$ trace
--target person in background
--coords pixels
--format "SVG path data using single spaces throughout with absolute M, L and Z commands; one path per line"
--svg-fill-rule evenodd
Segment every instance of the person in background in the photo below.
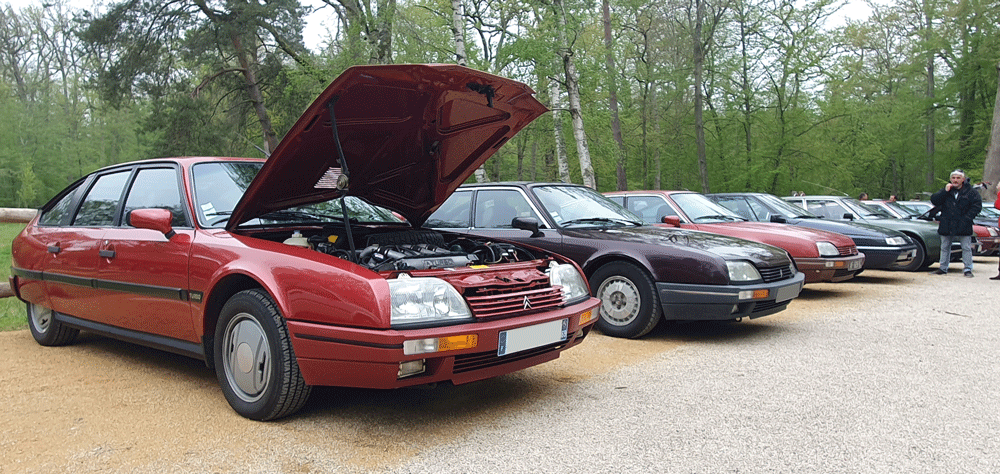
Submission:
M 896 195 L 890 195 L 888 202 L 896 202 Z
M 860 200 L 868 200 L 869 198 L 867 193 L 865 192 L 861 192 L 858 198 Z
M 941 237 L 941 250 L 939 264 L 939 268 L 930 273 L 942 276 L 947 273 L 950 261 L 951 247 L 953 240 L 958 239 L 961 245 L 965 277 L 973 278 L 973 264 L 971 242 L 973 231 L 973 220 L 981 210 L 982 202 L 980 196 L 969 184 L 964 171 L 956 168 L 950 175 L 949 183 L 942 189 L 931 196 L 931 202 L 940 208 L 940 220 L 938 232 Z

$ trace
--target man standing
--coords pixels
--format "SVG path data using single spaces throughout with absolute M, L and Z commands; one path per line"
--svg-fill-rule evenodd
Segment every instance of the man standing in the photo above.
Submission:
M 973 278 L 972 268 L 973 264 L 971 242 L 973 231 L 973 219 L 979 214 L 982 204 L 981 197 L 968 183 L 963 170 L 957 169 L 951 173 L 949 182 L 943 189 L 931 195 L 931 202 L 940 209 L 940 222 L 938 232 L 941 236 L 941 244 L 939 268 L 930 273 L 940 275 L 947 273 L 950 260 L 951 246 L 954 239 L 958 239 L 961 245 L 965 277 Z

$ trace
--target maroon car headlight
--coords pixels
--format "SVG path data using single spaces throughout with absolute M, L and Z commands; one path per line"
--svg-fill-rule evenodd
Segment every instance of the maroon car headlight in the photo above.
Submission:
M 561 264 L 551 261 L 546 271 L 550 279 L 551 286 L 561 286 L 563 294 L 563 304 L 573 301 L 589 296 L 588 287 L 582 275 L 573 265 L 567 264 Z
M 472 312 L 460 294 L 452 285 L 441 279 L 429 277 L 423 277 L 413 278 L 406 274 L 401 274 L 395 279 L 386 280 L 389 285 L 391 300 L 391 322 L 393 326 L 399 325 L 422 324 L 441 324 L 469 320 L 473 319 Z

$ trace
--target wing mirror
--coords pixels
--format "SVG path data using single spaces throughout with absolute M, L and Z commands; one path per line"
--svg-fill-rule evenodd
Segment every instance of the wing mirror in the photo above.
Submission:
M 511 225 L 515 228 L 533 232 L 530 237 L 535 238 L 545 236 L 540 230 L 540 225 L 537 219 L 533 217 L 516 217 L 512 219 Z
M 148 229 L 158 231 L 164 234 L 168 240 L 174 236 L 176 232 L 171 228 L 172 216 L 170 211 L 166 209 L 153 208 L 147 209 L 137 209 L 129 212 L 129 224 L 137 228 Z
M 679 216 L 672 216 L 666 215 L 661 218 L 661 222 L 669 225 L 673 227 L 680 227 L 680 220 Z
M 846 213 L 844 214 L 843 214 L 842 218 L 846 220 L 850 220 L 853 221 L 854 219 L 854 215 L 851 213 Z
M 787 221 L 783 216 L 777 215 L 772 215 L 774 214 L 770 215 L 769 221 L 773 223 L 786 223 Z

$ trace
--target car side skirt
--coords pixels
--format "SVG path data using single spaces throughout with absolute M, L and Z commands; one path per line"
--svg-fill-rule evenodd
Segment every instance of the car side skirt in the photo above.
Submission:
M 186 356 L 205 361 L 205 351 L 201 344 L 125 329 L 83 319 L 57 312 L 53 312 L 53 318 L 64 325 L 82 330 L 96 333 L 116 339 Z

